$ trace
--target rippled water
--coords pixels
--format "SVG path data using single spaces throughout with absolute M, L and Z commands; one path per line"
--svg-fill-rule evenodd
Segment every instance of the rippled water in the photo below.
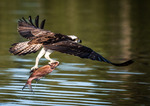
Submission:
M 14 0 L 11 4 L 6 0 L 0 0 L 0 40 L 1 38 L 0 47 L 0 99 L 0 106 L 21 106 L 50 105 L 57 105 L 61 106 L 72 105 L 83 105 L 87 106 L 90 105 L 111 106 L 109 105 L 118 106 L 148 106 L 150 103 L 150 55 L 150 38 L 149 33 L 150 25 L 149 20 L 150 16 L 149 13 L 150 9 L 149 4 L 150 2 L 145 0 L 140 1 L 122 0 L 109 1 L 107 0 L 51 0 L 48 1 L 44 0 Z M 99 62 L 85 59 L 81 59 L 77 57 L 55 52 L 50 56 L 60 62 L 60 64 L 52 73 L 41 79 L 37 84 L 34 80 L 32 84 L 34 92 L 30 92 L 29 88 L 25 88 L 23 92 L 21 89 L 25 84 L 30 74 L 29 73 L 30 69 L 34 64 L 37 53 L 24 56 L 14 56 L 8 52 L 8 50 L 11 44 L 17 42 L 26 40 L 20 37 L 16 30 L 17 20 L 23 16 L 26 18 L 30 15 L 35 16 L 40 14 L 40 19 L 47 18 L 45 28 L 57 33 L 68 34 L 76 34 L 83 42 L 82 44 L 91 48 L 105 57 L 115 62 L 121 62 L 131 58 L 135 59 L 135 63 L 126 67 L 116 67 L 109 64 Z M 40 66 L 46 65 L 49 62 L 43 58 L 40 61 Z

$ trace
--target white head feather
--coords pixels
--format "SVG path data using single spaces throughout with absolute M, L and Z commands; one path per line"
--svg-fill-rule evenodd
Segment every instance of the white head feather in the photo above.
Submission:
M 78 37 L 74 35 L 67 35 L 72 39 L 77 39 Z

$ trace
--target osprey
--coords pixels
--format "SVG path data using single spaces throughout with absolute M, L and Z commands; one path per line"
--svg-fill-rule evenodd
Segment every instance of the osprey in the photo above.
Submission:
M 35 66 L 31 68 L 31 70 L 36 69 L 38 68 L 38 64 L 41 57 L 44 55 L 46 59 L 50 61 L 49 64 L 56 62 L 57 62 L 49 57 L 49 56 L 53 51 L 57 51 L 59 52 L 68 54 L 80 57 L 81 58 L 85 58 L 99 61 L 109 63 L 116 66 L 126 66 L 134 62 L 131 60 L 129 60 L 123 63 L 113 63 L 106 59 L 102 56 L 91 49 L 87 47 L 80 44 L 78 43 L 81 43 L 81 40 L 77 37 L 74 35 L 64 35 L 59 33 L 55 33 L 44 29 L 45 20 L 42 21 L 39 27 L 39 17 L 38 15 L 35 19 L 35 20 L 34 24 L 30 15 L 28 21 L 23 17 L 18 22 L 18 31 L 21 36 L 28 39 L 28 41 L 22 42 L 17 43 L 13 44 L 9 51 L 15 55 L 24 55 L 37 52 L 41 47 L 43 47 L 42 48 L 37 57 L 36 56 Z

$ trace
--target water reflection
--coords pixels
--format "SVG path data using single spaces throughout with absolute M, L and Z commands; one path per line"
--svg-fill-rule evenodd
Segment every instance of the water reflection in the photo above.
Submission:
M 150 27 L 149 18 L 150 17 L 149 13 L 150 9 L 149 4 L 150 1 L 144 0 L 138 0 L 134 1 L 128 0 L 117 0 L 113 1 L 101 0 L 64 0 L 59 1 L 57 0 L 37 0 L 39 1 L 31 0 L 14 0 L 11 4 L 6 0 L 0 0 L 0 13 L 1 17 L 0 24 L 0 40 L 1 38 L 0 47 L 1 48 L 0 55 L 0 82 L 1 80 L 0 89 L 0 105 L 5 106 L 14 105 L 18 105 L 22 106 L 27 105 L 40 105 L 38 104 L 47 105 L 99 105 L 103 106 L 112 105 L 150 105 L 150 92 L 150 70 L 150 54 L 149 31 Z M 11 44 L 15 42 L 24 41 L 16 31 L 17 20 L 23 16 L 28 18 L 28 15 L 35 16 L 39 14 L 41 19 L 45 18 L 47 19 L 45 28 L 58 33 L 67 34 L 74 34 L 83 40 L 83 44 L 102 54 L 105 57 L 115 62 L 120 62 L 130 58 L 134 58 L 136 62 L 132 65 L 127 67 L 117 67 L 107 64 L 80 58 L 59 53 L 53 53 L 51 57 L 61 62 L 60 66 L 49 75 L 44 78 L 37 84 L 33 80 L 34 93 L 31 93 L 29 89 L 21 90 L 28 78 L 30 69 L 34 64 L 35 58 L 37 54 L 33 54 L 22 57 L 12 55 L 7 51 Z M 43 57 L 40 62 L 40 67 L 48 63 L 47 62 Z

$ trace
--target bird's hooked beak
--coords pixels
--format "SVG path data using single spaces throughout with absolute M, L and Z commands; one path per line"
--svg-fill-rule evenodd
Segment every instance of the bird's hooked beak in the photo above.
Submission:
M 77 43 L 82 43 L 82 40 L 78 39 L 77 38 Z

